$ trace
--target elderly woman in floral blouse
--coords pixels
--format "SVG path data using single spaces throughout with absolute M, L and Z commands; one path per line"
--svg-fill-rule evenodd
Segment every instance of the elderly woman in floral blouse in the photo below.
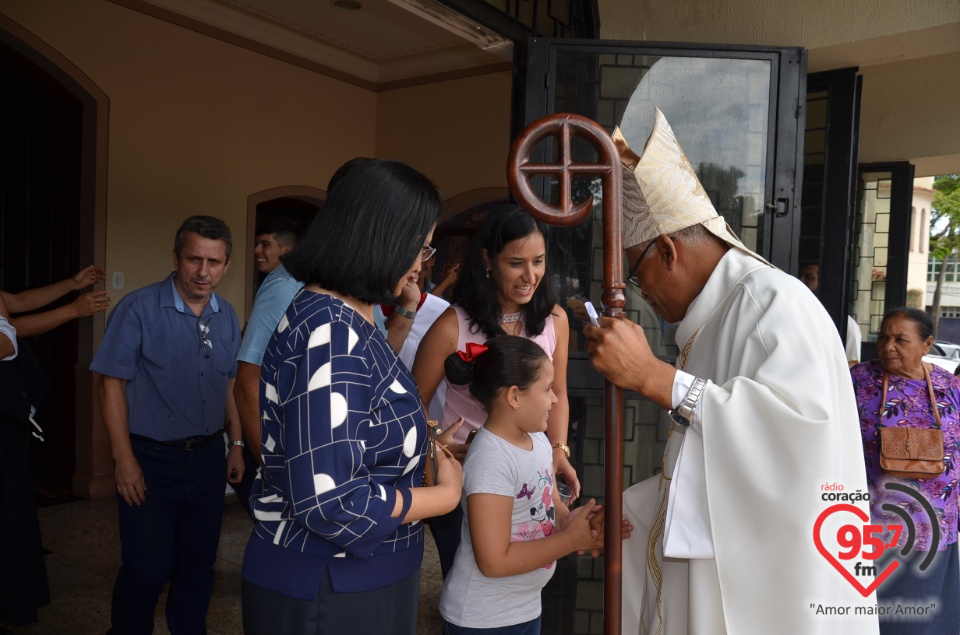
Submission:
M 907 557 L 900 554 L 908 539 L 908 527 L 904 526 L 896 546 L 885 551 L 883 558 L 874 562 L 879 573 L 885 571 L 891 559 L 901 560 L 899 566 L 877 589 L 879 605 L 892 609 L 880 617 L 881 635 L 907 633 L 911 635 L 956 634 L 960 631 L 960 565 L 957 550 L 958 502 L 958 450 L 960 446 L 960 384 L 955 376 L 937 366 L 923 362 L 922 357 L 929 352 L 934 341 L 931 321 L 925 313 L 916 309 L 901 308 L 888 312 L 882 321 L 877 340 L 878 359 L 856 365 L 851 370 L 857 400 L 868 478 L 872 523 L 885 525 L 882 540 L 888 545 L 895 535 L 888 525 L 905 525 L 904 518 L 883 508 L 891 504 L 909 515 L 917 533 Z M 939 427 L 943 432 L 944 473 L 926 478 L 904 478 L 885 473 L 880 466 L 880 430 L 886 427 L 926 429 Z M 939 538 L 935 545 L 932 519 L 918 496 L 886 488 L 887 483 L 900 483 L 930 503 L 939 527 Z M 898 608 L 928 607 L 931 603 L 937 606 L 921 619 L 911 615 L 908 622 Z M 934 415 L 934 399 L 939 416 Z

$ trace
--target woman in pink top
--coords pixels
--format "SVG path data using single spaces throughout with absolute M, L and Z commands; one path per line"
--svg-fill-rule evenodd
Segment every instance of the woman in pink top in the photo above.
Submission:
M 517 205 L 506 205 L 491 212 L 482 224 L 454 288 L 453 303 L 433 324 L 420 343 L 412 371 L 425 403 L 429 403 L 444 377 L 444 360 L 471 342 L 481 343 L 499 335 L 517 335 L 536 341 L 552 360 L 555 371 L 553 389 L 559 401 L 549 412 L 547 436 L 553 448 L 554 474 L 562 475 L 577 495 L 580 487 L 575 470 L 570 463 L 567 442 L 569 411 L 566 376 L 569 329 L 566 313 L 557 305 L 554 291 L 549 284 L 541 284 L 546 277 L 546 228 Z M 480 427 L 487 416 L 483 408 L 464 386 L 448 385 L 441 428 L 445 431 L 440 442 L 452 441 L 450 448 L 461 461 L 466 452 L 466 441 L 470 432 Z M 458 508 L 446 516 L 430 520 L 430 526 L 437 543 L 443 574 L 448 571 L 459 543 L 462 512 Z

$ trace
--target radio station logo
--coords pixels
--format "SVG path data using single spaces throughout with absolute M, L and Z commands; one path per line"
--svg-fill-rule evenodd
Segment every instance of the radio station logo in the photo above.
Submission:
M 916 529 L 910 515 L 900 507 L 891 503 L 884 503 L 881 508 L 898 516 L 903 523 L 882 525 L 871 523 L 869 515 L 851 502 L 869 501 L 869 493 L 825 492 L 822 497 L 825 501 L 849 501 L 835 504 L 825 509 L 818 517 L 813 529 L 813 539 L 820 554 L 863 596 L 867 597 L 883 583 L 902 563 L 895 557 L 890 558 L 883 570 L 878 570 L 878 562 L 887 550 L 895 549 L 902 535 L 906 533 L 906 540 L 899 556 L 906 557 L 913 548 L 916 537 Z M 913 489 L 895 482 L 888 482 L 883 486 L 888 490 L 900 492 L 916 500 L 931 518 L 932 538 L 928 554 L 918 567 L 921 572 L 928 568 L 936 555 L 940 539 L 940 527 L 933 507 L 923 496 Z M 843 524 L 837 531 L 835 538 L 835 553 L 825 546 L 821 529 L 836 514 L 851 514 L 862 522 Z M 891 532 L 889 540 L 885 542 L 881 536 L 887 532 Z M 843 489 L 840 485 L 829 489 Z

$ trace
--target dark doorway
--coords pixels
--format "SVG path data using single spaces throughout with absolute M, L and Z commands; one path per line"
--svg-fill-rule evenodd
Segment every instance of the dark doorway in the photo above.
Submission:
M 505 201 L 493 201 L 476 205 L 440 223 L 435 230 L 432 243 L 437 249 L 437 262 L 441 267 L 434 267 L 434 283 L 439 282 L 438 278 L 443 264 L 450 263 L 462 264 L 466 262 L 471 243 L 487 215 L 493 210 L 505 204 Z
M 301 235 L 322 205 L 322 201 L 314 200 L 308 200 L 291 197 L 282 197 L 258 203 L 256 210 L 255 227 L 259 229 L 266 221 L 279 217 L 288 219 L 299 227 Z M 254 262 L 254 295 L 265 277 L 256 270 L 256 266 Z
M 861 78 L 856 67 L 809 75 L 807 84 L 801 227 L 799 250 L 800 267 L 817 264 L 819 277 L 817 295 L 837 326 L 842 338 L 846 341 L 849 315 L 859 321 L 859 316 L 850 313 L 851 290 L 849 285 L 854 235 L 854 206 L 858 146 Z
M 0 197 L 0 288 L 13 293 L 59 281 L 72 275 L 80 268 L 81 154 L 82 104 L 59 83 L 31 62 L 9 48 L 0 46 Z M 75 366 L 78 361 L 79 326 L 75 320 L 29 342 L 48 379 L 51 397 L 38 411 L 35 418 L 45 432 L 43 444 L 34 439 L 30 444 L 34 475 L 40 492 L 54 498 L 71 493 L 75 461 Z M 71 294 L 50 307 L 75 299 Z

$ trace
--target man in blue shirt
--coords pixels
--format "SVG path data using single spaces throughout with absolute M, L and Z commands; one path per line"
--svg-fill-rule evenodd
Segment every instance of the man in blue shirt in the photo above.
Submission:
M 205 619 L 210 598 L 223 511 L 225 478 L 238 483 L 243 473 L 241 429 L 232 394 L 240 329 L 234 309 L 214 292 L 228 268 L 232 241 L 229 229 L 220 219 L 196 215 L 185 220 L 176 234 L 173 257 L 174 272 L 164 280 L 133 292 L 122 299 L 109 317 L 105 335 L 90 368 L 101 376 L 101 406 L 115 461 L 122 561 L 113 592 L 111 634 L 152 633 L 157 600 L 166 582 L 170 583 L 165 615 L 171 633 L 206 633 Z M 231 442 L 225 458 L 223 431 Z
M 261 461 L 260 438 L 259 399 L 260 368 L 265 350 L 284 313 L 303 283 L 293 278 L 281 264 L 281 260 L 296 244 L 299 230 L 290 220 L 280 217 L 270 220 L 258 227 L 255 240 L 254 258 L 258 271 L 267 275 L 257 292 L 252 311 L 245 329 L 238 357 L 237 379 L 234 392 L 240 415 L 247 446 L 244 452 L 248 470 L 243 481 L 234 487 L 242 504 L 249 511 L 249 493 L 257 466 Z
M 274 216 L 259 224 L 255 231 L 254 262 L 259 273 L 266 276 L 275 270 L 281 264 L 282 258 L 295 247 L 300 233 L 300 226 L 292 220 L 282 216 Z

